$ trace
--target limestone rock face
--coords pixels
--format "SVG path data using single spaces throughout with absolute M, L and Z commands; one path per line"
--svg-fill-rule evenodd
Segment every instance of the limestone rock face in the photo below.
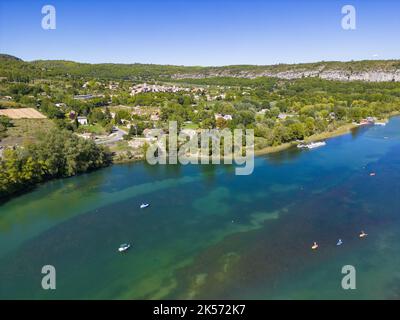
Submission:
M 318 70 L 306 70 L 284 71 L 280 72 L 262 71 L 255 72 L 249 71 L 243 71 L 233 72 L 229 70 L 208 71 L 206 72 L 191 74 L 176 74 L 172 76 L 175 79 L 182 79 L 186 78 L 193 79 L 200 79 L 210 77 L 232 77 L 245 78 L 268 77 L 273 77 L 290 80 L 308 77 L 317 77 L 328 80 L 347 81 L 385 82 L 400 82 L 400 69 L 389 71 L 385 70 L 358 71 L 354 72 L 345 70 L 324 70 L 320 69 Z

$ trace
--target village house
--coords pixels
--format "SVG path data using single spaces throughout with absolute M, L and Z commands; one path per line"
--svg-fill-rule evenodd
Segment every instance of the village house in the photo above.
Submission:
M 145 109 L 138 106 L 136 106 L 132 109 L 134 110 L 130 113 L 133 115 L 143 116 L 148 114 L 148 111 Z
M 82 116 L 78 116 L 77 119 L 78 123 L 81 125 L 88 125 L 88 121 L 87 117 Z
M 87 88 L 90 84 L 89 80 L 88 82 L 85 82 L 82 87 L 83 88 Z M 95 85 L 99 86 L 102 85 L 100 82 L 95 82 Z
M 369 116 L 371 117 L 368 117 L 364 119 L 363 119 L 358 123 L 361 125 L 374 124 L 376 120 L 376 118 Z
M 45 92 L 42 92 L 38 94 L 43 97 L 51 98 L 52 97 Z
M 201 88 L 192 88 L 191 92 L 193 93 L 197 93 L 201 94 L 205 92 L 205 89 Z
M 108 87 L 110 90 L 117 90 L 119 87 L 119 83 L 110 83 Z
M 216 96 L 212 99 L 215 100 L 224 100 L 226 96 L 225 94 L 221 94 Z
M 277 117 L 278 119 L 283 120 L 284 120 L 289 117 L 293 117 L 296 116 L 292 114 L 280 113 Z
M 146 144 L 147 140 L 143 138 L 135 138 L 131 140 L 128 143 L 129 146 L 134 149 L 138 149 L 142 147 Z
M 91 139 L 92 140 L 96 139 L 95 138 L 95 135 L 92 133 L 84 133 L 82 134 L 77 134 L 78 136 L 83 138 L 87 140 Z
M 181 91 L 191 92 L 190 91 L 190 89 L 181 87 L 173 86 L 155 85 L 157 84 L 151 85 L 149 85 L 145 83 L 143 84 L 139 84 L 134 86 L 130 88 L 131 92 L 130 95 L 133 96 L 140 93 L 153 92 L 168 92 L 175 93 Z
M 158 135 L 159 138 L 159 136 L 164 135 L 164 133 L 162 129 L 152 128 L 154 129 L 147 128 L 145 130 L 144 128 L 142 135 L 147 139 L 150 141 L 156 140 Z
M 231 121 L 233 119 L 232 115 L 226 114 L 228 115 L 219 114 L 215 114 L 215 120 L 221 119 L 221 118 L 225 120 L 226 121 Z
M 84 94 L 82 95 L 75 95 L 73 98 L 76 100 L 86 100 L 96 98 L 100 98 L 98 97 L 104 98 L 104 95 L 100 94 L 95 95 L 91 94 Z
M 267 109 L 261 109 L 261 110 L 257 112 L 257 114 L 264 115 L 271 110 Z
M 151 138 L 153 137 L 152 133 L 152 129 L 146 128 L 145 130 L 144 128 L 142 135 L 147 138 Z
M 74 98 L 76 100 L 85 100 L 94 98 L 95 97 L 91 94 L 88 94 L 84 95 L 75 95 Z
M 158 112 L 151 114 L 150 119 L 152 121 L 159 121 L 160 119 Z

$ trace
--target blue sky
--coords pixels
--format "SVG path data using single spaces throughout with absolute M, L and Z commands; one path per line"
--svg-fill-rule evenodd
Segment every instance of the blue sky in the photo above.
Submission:
M 229 0 L 109 0 L 71 0 L 67 1 L 53 0 L 40 1 L 16 0 L 0 0 L 0 52 L 15 55 L 25 60 L 48 59 L 62 59 L 95 63 L 103 62 L 126 63 L 151 63 L 185 65 L 273 64 L 337 60 L 388 59 L 400 58 L 400 1 L 394 0 L 318 0 Z M 357 30 L 343 30 L 341 26 L 341 7 L 347 4 L 354 5 L 357 11 Z M 42 15 L 41 8 L 48 3 L 56 7 L 57 30 L 44 30 L 41 26 Z

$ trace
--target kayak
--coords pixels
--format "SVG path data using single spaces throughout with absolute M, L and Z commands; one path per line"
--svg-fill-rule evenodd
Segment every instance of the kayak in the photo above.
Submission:
M 361 238 L 363 238 L 367 236 L 367 234 L 363 231 L 362 231 L 359 236 Z
M 123 252 L 128 250 L 131 246 L 130 244 L 121 244 L 119 248 L 118 249 L 119 252 Z

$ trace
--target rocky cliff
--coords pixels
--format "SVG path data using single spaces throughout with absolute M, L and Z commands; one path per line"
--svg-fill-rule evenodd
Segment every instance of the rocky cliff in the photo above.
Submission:
M 367 68 L 362 68 L 365 70 L 359 70 L 349 67 L 348 63 L 343 63 L 343 65 L 336 66 L 336 68 L 329 65 L 307 66 L 309 67 L 299 68 L 299 65 L 287 65 L 279 68 L 275 66 L 266 66 L 263 71 L 263 67 L 259 67 L 255 70 L 240 70 L 240 68 L 231 69 L 227 67 L 206 68 L 200 72 L 192 73 L 178 73 L 171 76 L 176 79 L 182 79 L 187 78 L 196 79 L 212 77 L 236 77 L 245 78 L 268 77 L 275 77 L 288 80 L 309 77 L 317 77 L 328 80 L 347 81 L 387 82 L 400 82 L 400 64 L 394 63 L 380 67 L 373 63 Z

